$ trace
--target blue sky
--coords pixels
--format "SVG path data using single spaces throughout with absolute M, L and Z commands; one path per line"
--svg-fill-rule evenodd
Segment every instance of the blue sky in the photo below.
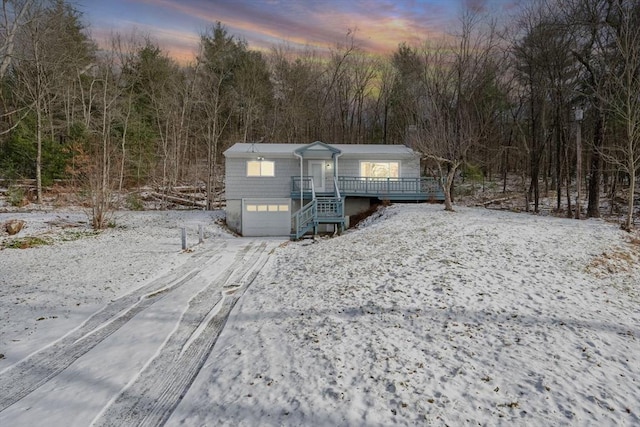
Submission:
M 322 0 L 316 1 L 284 0 L 75 0 L 77 8 L 82 11 L 94 38 L 102 43 L 113 31 L 125 35 L 134 32 L 149 36 L 172 56 L 181 61 L 188 61 L 196 53 L 200 34 L 220 20 L 231 34 L 246 40 L 253 49 L 268 49 L 275 45 L 286 43 L 294 47 L 311 46 L 319 48 L 332 47 L 344 41 L 348 30 L 356 29 L 356 41 L 365 50 L 377 53 L 391 53 L 400 42 L 418 43 L 454 28 L 457 17 L 464 5 L 497 13 L 512 11 L 522 0 Z

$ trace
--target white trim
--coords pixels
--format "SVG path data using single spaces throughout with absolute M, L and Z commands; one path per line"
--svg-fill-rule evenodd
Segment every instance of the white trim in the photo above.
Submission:
M 275 162 L 273 161 L 261 159 L 257 160 L 253 159 L 246 161 L 246 176 L 250 178 L 259 177 L 275 177 Z M 259 169 L 258 173 L 254 174 L 250 174 L 250 164 L 257 164 Z M 265 173 L 270 172 L 272 173 Z

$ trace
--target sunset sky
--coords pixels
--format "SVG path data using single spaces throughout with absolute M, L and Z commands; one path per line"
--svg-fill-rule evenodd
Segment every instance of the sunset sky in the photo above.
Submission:
M 114 32 L 125 34 L 136 33 L 149 36 L 173 57 L 183 62 L 193 58 L 197 49 L 200 34 L 219 21 L 226 27 L 230 34 L 246 40 L 253 49 L 265 49 L 285 43 L 293 47 L 312 46 L 318 48 L 328 48 L 345 41 L 347 31 L 355 29 L 357 42 L 365 50 L 378 53 L 392 52 L 400 42 L 416 43 L 454 28 L 459 13 L 465 5 L 498 14 L 513 11 L 522 0 L 325 0 L 313 1 L 291 0 L 77 0 L 76 6 L 84 15 L 94 39 L 101 42 Z

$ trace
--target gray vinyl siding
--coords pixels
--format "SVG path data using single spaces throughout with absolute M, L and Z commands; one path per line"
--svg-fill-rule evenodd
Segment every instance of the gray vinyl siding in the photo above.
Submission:
M 340 176 L 355 177 L 359 176 L 359 159 L 354 159 L 338 158 L 338 175 Z
M 275 177 L 246 177 L 247 161 L 252 159 L 240 158 L 226 158 L 225 184 L 226 188 L 225 190 L 227 199 L 257 198 L 286 198 L 290 197 L 291 191 L 291 176 L 299 175 L 299 163 L 296 158 L 286 159 L 277 158 L 272 160 L 275 162 Z
M 403 159 L 401 166 L 401 177 L 406 178 L 416 178 L 420 177 L 421 173 L 420 165 L 420 161 L 418 156 L 411 159 Z
M 275 164 L 275 177 L 246 177 L 247 161 L 254 158 L 226 157 L 226 170 L 225 174 L 226 196 L 227 200 L 238 200 L 244 198 L 288 198 L 291 194 L 291 177 L 300 175 L 300 159 L 293 156 L 289 158 L 270 158 Z M 420 176 L 420 164 L 418 156 L 409 158 L 385 157 L 378 155 L 369 155 L 363 154 L 362 158 L 344 157 L 338 158 L 338 175 L 343 176 L 360 176 L 360 160 L 378 160 L 401 161 L 400 170 L 401 177 L 415 178 Z M 325 187 L 329 192 L 333 185 L 333 170 L 326 169 L 325 174 Z M 303 162 L 303 175 L 309 175 L 307 158 Z M 325 161 L 334 164 L 331 160 Z

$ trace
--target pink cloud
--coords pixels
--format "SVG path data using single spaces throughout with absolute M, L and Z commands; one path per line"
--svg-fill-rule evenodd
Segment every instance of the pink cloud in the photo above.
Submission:
M 396 49 L 399 43 L 420 44 L 428 39 L 439 38 L 450 28 L 463 2 L 473 8 L 484 9 L 488 1 L 506 7 L 519 0 L 407 0 L 403 1 L 381 0 L 353 0 L 349 2 L 337 0 L 326 0 L 313 2 L 289 0 L 256 0 L 250 1 L 232 0 L 135 0 L 138 7 L 149 8 L 154 13 L 140 18 L 143 24 L 131 24 L 146 30 L 173 56 L 183 59 L 193 55 L 197 50 L 200 35 L 219 21 L 228 29 L 229 33 L 247 40 L 251 47 L 264 50 L 284 42 L 299 48 L 315 47 L 321 49 L 330 49 L 341 43 L 345 43 L 348 30 L 355 30 L 355 42 L 364 50 L 374 53 L 389 53 Z M 166 19 L 167 26 L 155 21 L 159 19 Z
M 232 34 L 238 34 L 248 40 L 251 45 L 265 48 L 270 45 L 283 41 L 302 46 L 316 46 L 322 48 L 330 48 L 345 41 L 346 31 L 356 29 L 356 39 L 363 49 L 377 53 L 385 53 L 394 50 L 400 42 L 416 43 L 439 32 L 438 19 L 444 12 L 441 7 L 427 4 L 414 4 L 414 8 L 422 9 L 420 16 L 405 12 L 397 6 L 397 2 L 368 0 L 347 4 L 339 3 L 332 7 L 331 2 L 320 2 L 308 3 L 273 0 L 262 2 L 260 7 L 256 1 L 249 5 L 243 2 L 232 1 L 200 2 L 178 2 L 167 0 L 142 0 L 147 4 L 162 8 L 191 17 L 209 25 L 219 21 L 227 27 Z

